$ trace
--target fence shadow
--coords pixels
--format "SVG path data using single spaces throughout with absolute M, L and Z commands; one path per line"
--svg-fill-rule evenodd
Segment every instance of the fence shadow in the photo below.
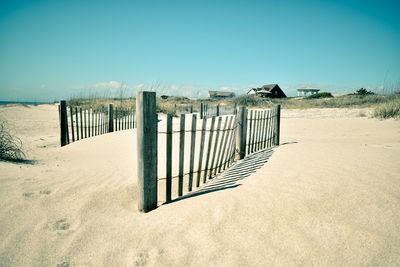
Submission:
M 236 162 L 228 169 L 220 173 L 197 190 L 193 192 L 187 194 L 183 196 L 164 203 L 163 205 L 168 204 L 189 198 L 198 196 L 218 191 L 235 188 L 241 185 L 239 184 L 235 184 L 239 181 L 244 179 L 249 176 L 264 165 L 269 159 L 273 153 L 273 148 L 269 148 L 264 150 L 256 152 L 246 157 L 242 160 Z

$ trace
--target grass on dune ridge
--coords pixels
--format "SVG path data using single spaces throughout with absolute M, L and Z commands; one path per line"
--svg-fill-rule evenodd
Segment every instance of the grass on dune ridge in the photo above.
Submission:
M 227 108 L 232 108 L 236 105 L 238 106 L 243 105 L 248 107 L 263 108 L 270 108 L 278 104 L 284 109 L 332 108 L 375 108 L 374 116 L 380 118 L 399 117 L 400 98 L 400 94 L 383 95 L 377 94 L 360 95 L 356 94 L 351 94 L 332 97 L 322 94 L 322 97 L 293 97 L 277 99 L 261 98 L 256 96 L 246 95 L 239 96 L 232 98 L 219 100 L 207 98 L 195 99 L 191 99 L 184 97 L 171 97 L 164 99 L 157 97 L 157 112 L 175 114 L 175 110 L 188 111 L 192 105 L 194 111 L 198 111 L 201 102 L 207 104 L 209 108 L 213 108 L 218 104 Z M 134 97 L 120 99 L 106 98 L 72 98 L 67 101 L 67 105 L 76 106 L 85 109 L 90 109 L 105 108 L 112 102 L 117 109 L 124 108 L 135 108 L 136 100 Z

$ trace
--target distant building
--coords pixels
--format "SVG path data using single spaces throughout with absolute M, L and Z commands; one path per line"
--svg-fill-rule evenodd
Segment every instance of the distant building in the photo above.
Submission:
M 235 97 L 235 93 L 233 92 L 217 91 L 209 91 L 208 94 L 209 97 L 214 99 L 218 99 L 231 98 Z
M 286 96 L 285 94 L 279 86 L 280 85 L 274 84 L 267 84 L 269 85 L 264 85 L 260 88 L 253 88 L 250 90 L 249 90 L 247 94 L 250 95 L 256 95 L 260 97 L 273 98 L 286 98 Z
M 165 100 L 166 99 L 167 99 L 171 96 L 165 95 L 161 95 L 160 97 Z
M 307 96 L 315 94 L 319 92 L 321 90 L 308 86 L 306 86 L 306 87 L 298 89 L 297 88 L 298 94 L 298 96 Z

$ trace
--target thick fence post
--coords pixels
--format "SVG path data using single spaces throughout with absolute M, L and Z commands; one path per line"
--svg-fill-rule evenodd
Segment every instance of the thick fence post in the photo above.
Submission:
M 276 128 L 276 140 L 275 145 L 279 145 L 280 143 L 280 120 L 281 112 L 280 105 L 277 105 L 277 113 L 276 117 L 277 115 Z
M 156 102 L 156 92 L 139 91 L 136 98 L 137 132 L 137 172 L 139 197 L 138 204 L 138 209 L 143 212 L 147 212 L 157 208 L 157 125 Z
M 61 101 L 60 102 L 60 138 L 61 146 L 63 146 L 67 145 L 67 134 L 68 128 L 67 113 L 66 102 L 67 101 L 63 100 Z
M 247 120 L 247 111 L 246 107 L 242 106 L 240 106 L 237 111 L 237 118 L 236 139 L 236 148 L 237 152 L 236 155 L 236 159 L 242 159 L 244 158 L 246 154 L 246 150 Z
M 113 105 L 112 103 L 109 104 L 108 121 L 108 132 L 113 132 L 114 130 L 114 123 L 113 123 L 114 121 L 113 116 L 114 118 Z

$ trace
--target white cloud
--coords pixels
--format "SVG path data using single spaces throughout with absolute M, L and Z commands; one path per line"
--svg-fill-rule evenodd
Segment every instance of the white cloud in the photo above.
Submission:
M 142 88 L 143 88 L 144 84 L 142 83 L 141 84 L 137 84 L 137 85 L 133 87 L 138 90 Z
M 120 88 L 122 85 L 122 88 L 126 88 L 128 87 L 124 84 L 119 83 L 121 82 L 115 81 L 111 81 L 103 83 L 98 83 L 93 86 L 96 88 Z

